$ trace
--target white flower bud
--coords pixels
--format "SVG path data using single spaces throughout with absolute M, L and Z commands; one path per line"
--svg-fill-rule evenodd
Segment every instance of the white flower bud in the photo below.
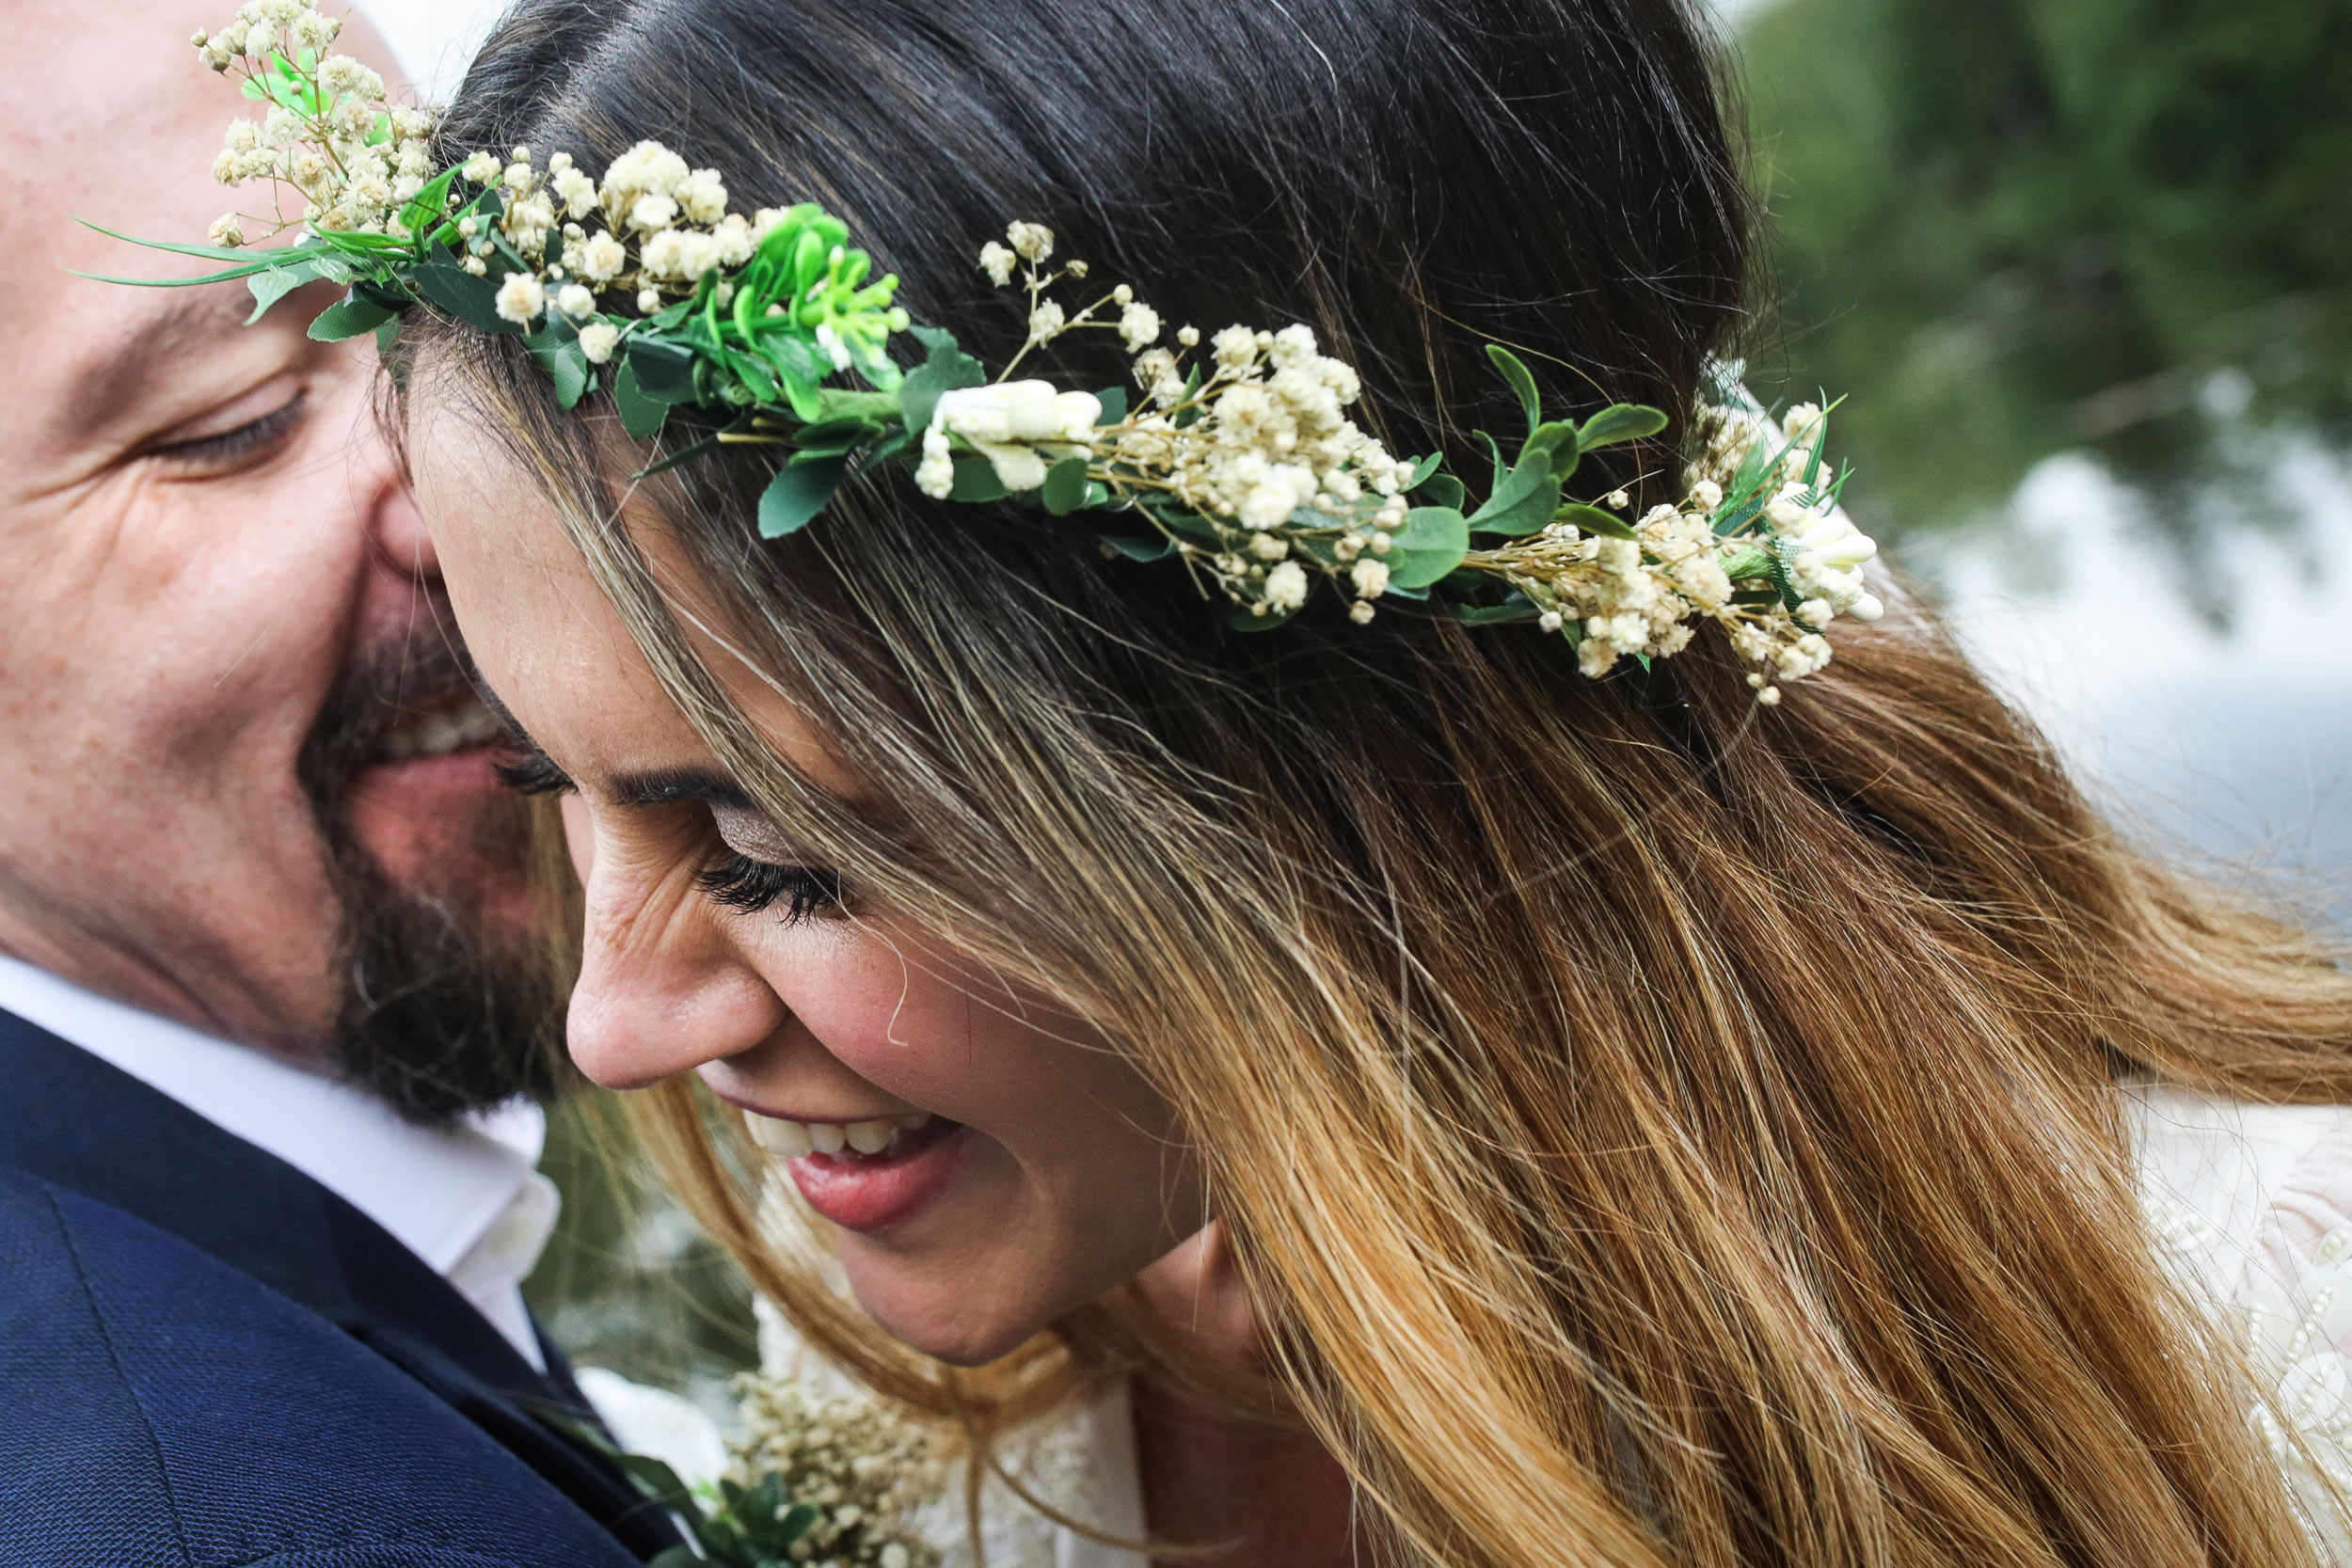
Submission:
M 493 301 L 497 313 L 503 319 L 520 324 L 528 324 L 542 314 L 546 304 L 544 287 L 536 277 L 521 273 L 507 273 Z
M 610 360 L 619 342 L 619 329 L 609 322 L 595 322 L 582 326 L 579 333 L 579 340 L 583 353 L 590 363 L 602 364 Z
M 1387 591 L 1391 576 L 1391 568 L 1381 561 L 1367 558 L 1358 560 L 1350 569 L 1350 578 L 1360 597 L 1367 598 L 1378 597 Z

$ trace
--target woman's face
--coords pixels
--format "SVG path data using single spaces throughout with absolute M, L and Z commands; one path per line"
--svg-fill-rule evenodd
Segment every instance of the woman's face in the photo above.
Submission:
M 469 408 L 436 399 L 425 376 L 413 402 L 410 441 L 418 492 L 465 636 L 488 683 L 571 788 L 564 821 L 587 893 L 584 964 L 568 1020 L 571 1054 L 591 1079 L 612 1088 L 639 1087 L 688 1069 L 739 1109 L 817 1212 L 834 1223 L 841 1259 L 863 1307 L 909 1344 L 947 1361 L 970 1365 L 1005 1354 L 1052 1320 L 1142 1270 L 1203 1223 L 1195 1171 L 1168 1107 L 1086 1026 L 972 970 L 850 887 L 836 902 L 829 877 L 752 808 L 676 710 L 581 563 L 548 501 Z M 781 753 L 855 804 L 874 802 L 795 709 L 713 644 L 705 655 Z M 640 531 L 658 569 L 671 559 L 649 529 Z

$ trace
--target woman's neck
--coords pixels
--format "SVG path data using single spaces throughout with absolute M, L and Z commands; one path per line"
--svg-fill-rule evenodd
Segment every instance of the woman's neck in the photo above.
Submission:
M 1165 1559 L 1166 1568 L 1363 1568 L 1373 1560 L 1357 1526 L 1351 1488 L 1344 1468 L 1313 1434 L 1295 1424 L 1237 1413 L 1230 1402 L 1161 1368 L 1145 1368 L 1134 1379 L 1131 1397 L 1146 1524 L 1152 1540 L 1205 1549 L 1205 1555 Z M 1213 1224 L 1139 1275 L 1136 1282 L 1165 1322 L 1184 1327 L 1208 1359 L 1263 1374 L 1256 1318 L 1220 1225 Z

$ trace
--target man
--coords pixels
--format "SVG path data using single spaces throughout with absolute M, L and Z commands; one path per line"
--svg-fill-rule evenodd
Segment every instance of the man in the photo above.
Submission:
M 213 17 L 171 0 L 16 12 L 0 128 L 20 178 L 0 224 L 0 1562 L 626 1563 L 675 1539 L 569 1423 L 593 1421 L 518 1291 L 554 1215 L 554 1192 L 532 1172 L 541 1124 L 525 1101 L 558 1082 L 514 801 L 498 793 L 487 748 L 497 729 L 469 692 L 424 534 L 371 409 L 374 369 L 362 351 L 309 341 L 303 327 L 334 296 L 297 296 L 252 327 L 242 285 L 135 291 L 72 276 L 152 269 L 156 260 L 73 222 L 167 239 L 199 234 L 231 198 L 204 177 L 227 120 L 252 108 L 183 41 Z M 338 47 L 385 65 L 380 46 L 355 23 Z

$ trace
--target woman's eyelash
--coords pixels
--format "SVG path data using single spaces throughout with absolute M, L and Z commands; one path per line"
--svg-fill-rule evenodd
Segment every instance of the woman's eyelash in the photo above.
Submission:
M 513 760 L 496 763 L 494 768 L 497 779 L 503 787 L 521 794 L 536 796 L 564 794 L 574 789 L 573 781 L 543 752 L 533 750 L 522 753 Z
M 218 466 L 277 445 L 298 424 L 306 410 L 307 394 L 298 394 L 276 410 L 239 427 L 212 436 L 169 444 L 156 449 L 153 454 L 170 461 L 199 467 Z
M 779 865 L 731 853 L 724 860 L 698 876 L 697 887 L 722 904 L 747 913 L 757 913 L 787 899 L 783 922 L 790 925 L 822 909 L 837 907 L 842 899 L 839 877 L 828 868 Z

